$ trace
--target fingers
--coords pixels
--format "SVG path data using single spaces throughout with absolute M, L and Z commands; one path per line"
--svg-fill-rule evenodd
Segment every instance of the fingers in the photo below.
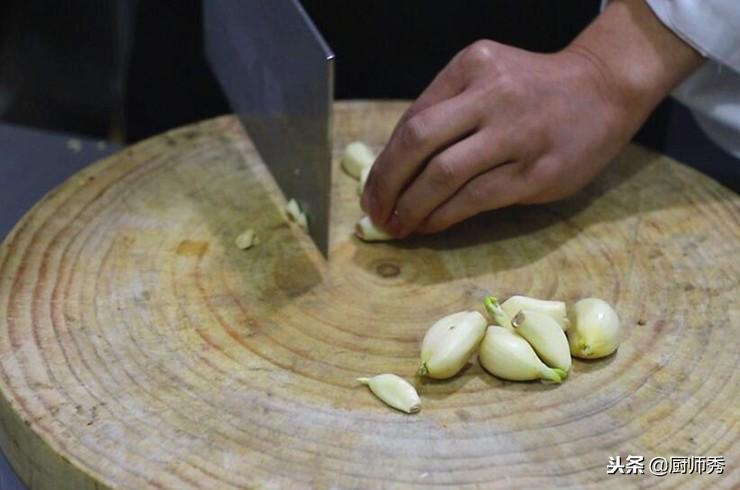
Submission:
M 476 133 L 444 150 L 432 158 L 422 171 L 401 195 L 396 205 L 395 210 L 386 227 L 386 231 L 396 237 L 402 237 L 414 232 L 418 225 L 436 209 L 450 198 L 469 181 L 481 174 L 509 160 L 514 156 L 510 154 L 504 133 L 484 130 Z
M 417 233 L 434 233 L 440 231 L 481 212 L 500 208 L 520 202 L 528 195 L 527 183 L 520 165 L 514 162 L 509 162 L 471 180 L 450 199 L 435 210 L 417 228 Z
M 368 178 L 362 200 L 362 207 L 376 224 L 384 226 L 393 212 L 400 193 L 423 168 L 429 158 L 434 154 L 461 139 L 475 130 L 478 123 L 478 113 L 473 99 L 469 95 L 462 94 L 434 105 L 413 116 L 398 127 L 385 148 L 378 157 Z

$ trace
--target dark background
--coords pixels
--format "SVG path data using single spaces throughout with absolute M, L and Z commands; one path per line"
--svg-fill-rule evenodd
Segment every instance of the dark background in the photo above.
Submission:
M 129 142 L 139 140 L 167 129 L 229 111 L 202 53 L 200 0 L 3 0 L 0 9 L 0 119 L 9 122 Z M 566 45 L 597 13 L 599 0 L 435 0 L 306 0 L 302 2 L 336 54 L 336 98 L 414 98 L 457 51 L 479 38 L 487 38 L 538 51 L 554 51 Z
M 121 144 L 134 142 L 174 127 L 230 112 L 203 54 L 200 0 L 0 0 L 0 122 L 98 138 Z M 301 1 L 336 54 L 335 98 L 415 98 L 455 53 L 477 39 L 487 38 L 527 49 L 549 53 L 563 47 L 598 14 L 599 0 L 305 0 Z M 687 110 L 669 99 L 659 106 L 635 138 L 640 143 L 691 164 L 734 189 L 740 189 L 740 166 L 735 159 L 715 146 L 699 131 Z

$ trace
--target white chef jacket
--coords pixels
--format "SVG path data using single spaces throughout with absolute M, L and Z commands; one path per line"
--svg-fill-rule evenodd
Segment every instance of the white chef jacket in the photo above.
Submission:
M 698 123 L 712 140 L 736 157 L 740 159 L 740 0 L 645 0 L 662 23 L 708 59 L 699 69 L 674 90 L 673 95 L 691 109 Z M 601 0 L 603 9 L 608 0 Z

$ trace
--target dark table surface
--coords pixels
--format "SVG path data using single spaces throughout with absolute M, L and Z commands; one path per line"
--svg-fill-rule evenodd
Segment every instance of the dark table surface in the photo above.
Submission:
M 85 166 L 118 150 L 119 146 L 88 138 L 9 125 L 0 123 L 0 240 L 2 240 L 26 211 L 51 189 Z M 696 168 L 719 181 L 736 192 L 740 192 L 740 162 L 717 147 L 702 133 L 687 110 L 675 103 L 663 106 L 661 116 L 662 120 L 658 129 L 647 127 L 637 140 Z M 0 453 L 0 490 L 22 490 L 26 488 L 15 474 L 5 458 Z

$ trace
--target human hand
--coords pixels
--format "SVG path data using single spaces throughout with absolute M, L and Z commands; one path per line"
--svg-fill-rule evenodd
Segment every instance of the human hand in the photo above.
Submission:
M 374 165 L 363 194 L 362 205 L 373 221 L 395 237 L 439 231 L 480 212 L 514 204 L 544 203 L 566 197 L 582 187 L 598 174 L 629 140 L 652 109 L 673 84 L 662 72 L 651 78 L 652 59 L 645 60 L 648 68 L 624 74 L 615 72 L 621 64 L 604 62 L 604 58 L 621 61 L 619 51 L 607 51 L 603 58 L 583 44 L 575 44 L 556 54 L 537 54 L 490 41 L 478 41 L 458 54 L 404 114 Z M 590 36 L 603 44 L 604 33 L 598 31 Z

